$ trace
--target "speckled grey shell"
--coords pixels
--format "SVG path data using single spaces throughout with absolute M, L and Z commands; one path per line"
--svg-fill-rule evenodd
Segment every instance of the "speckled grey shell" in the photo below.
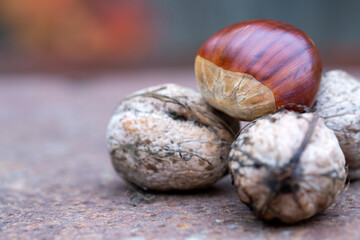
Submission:
M 345 159 L 335 135 L 324 123 L 322 119 L 310 113 L 302 114 L 291 112 L 279 112 L 259 120 L 249 128 L 243 131 L 235 141 L 229 157 L 230 170 L 241 200 L 251 208 L 258 217 L 264 220 L 278 219 L 287 223 L 294 223 L 309 218 L 319 212 L 323 211 L 331 205 L 343 188 L 346 177 Z
M 207 105 L 200 95 L 192 90 L 172 84 L 165 84 L 140 91 L 135 93 L 122 101 L 115 111 L 109 123 L 107 133 L 107 145 L 116 171 L 127 180 L 145 189 L 164 190 L 184 190 L 205 187 L 213 183 L 223 176 L 227 170 L 227 159 L 232 141 L 239 128 L 238 121 L 230 118 Z
M 325 124 L 334 131 L 339 141 L 341 147 L 344 153 L 349 170 L 349 178 L 354 179 L 360 179 L 360 81 L 343 71 L 339 70 L 334 70 L 328 72 L 323 75 L 318 98 L 314 108 L 317 113 L 325 119 Z

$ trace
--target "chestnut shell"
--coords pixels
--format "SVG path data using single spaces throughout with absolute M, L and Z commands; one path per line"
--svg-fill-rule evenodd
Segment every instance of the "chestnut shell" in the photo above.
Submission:
M 321 79 L 322 65 L 319 53 L 314 43 L 304 32 L 297 28 L 288 24 L 272 20 L 252 20 L 231 25 L 221 30 L 209 38 L 200 48 L 197 55 L 228 71 L 244 73 L 249 74 L 266 86 L 273 92 L 277 109 L 282 106 L 288 109 L 298 109 L 299 104 L 301 106 L 311 107 L 315 101 Z M 213 106 L 220 110 L 222 106 Z

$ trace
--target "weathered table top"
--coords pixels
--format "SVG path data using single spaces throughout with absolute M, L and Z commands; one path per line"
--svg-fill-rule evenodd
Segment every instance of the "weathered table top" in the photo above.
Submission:
M 191 70 L 178 71 L 152 71 L 128 74 L 92 76 L 85 80 L 70 80 L 64 77 L 44 76 L 0 76 L 0 239 L 53 239 L 117 239 L 121 238 L 134 239 L 276 239 L 282 238 L 301 239 L 360 239 L 360 182 L 351 183 L 335 205 L 323 213 L 311 219 L 298 224 L 289 226 L 278 223 L 264 223 L 256 219 L 245 205 L 241 203 L 228 176 L 209 189 L 180 193 L 143 193 L 128 185 L 117 176 L 112 168 L 106 148 L 104 136 L 107 123 L 117 102 L 128 93 L 151 85 L 168 82 L 175 82 L 195 88 L 194 76 Z

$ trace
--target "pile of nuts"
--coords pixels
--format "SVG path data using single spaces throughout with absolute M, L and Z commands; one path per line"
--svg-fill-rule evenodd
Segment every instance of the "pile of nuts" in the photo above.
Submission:
M 195 60 L 195 72 L 200 93 L 174 84 L 166 84 L 149 88 L 133 93 L 119 104 L 110 121 L 107 132 L 107 143 L 114 168 L 124 179 L 145 189 L 160 190 L 184 190 L 207 187 L 225 175 L 230 170 L 240 198 L 259 218 L 265 220 L 278 219 L 286 223 L 293 223 L 309 218 L 331 206 L 343 189 L 347 177 L 353 179 L 360 178 L 360 82 L 343 71 L 331 71 L 322 75 L 321 59 L 313 42 L 304 32 L 287 24 L 270 20 L 254 20 L 232 25 L 220 31 L 208 39 L 199 50 Z M 239 120 L 251 122 L 245 127 L 239 130 Z

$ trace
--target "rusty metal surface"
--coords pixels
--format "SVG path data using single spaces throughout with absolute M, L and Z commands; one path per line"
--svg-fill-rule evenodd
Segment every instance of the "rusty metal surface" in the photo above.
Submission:
M 150 193 L 145 195 L 127 184 L 116 175 L 111 165 L 107 152 L 104 138 L 107 122 L 117 102 L 127 94 L 135 90 L 156 84 L 167 82 L 176 82 L 195 88 L 193 73 L 188 71 L 151 72 L 90 77 L 88 81 L 70 81 L 66 78 L 50 76 L 0 76 L 0 239 L 7 239 L 142 239 L 277 239 L 281 238 L 300 239 L 360 239 L 360 182 L 351 183 L 338 202 L 325 212 L 309 220 L 289 226 L 278 223 L 264 223 L 256 219 L 245 205 L 241 203 L 229 178 L 225 177 L 211 188 L 202 190 L 179 193 Z

